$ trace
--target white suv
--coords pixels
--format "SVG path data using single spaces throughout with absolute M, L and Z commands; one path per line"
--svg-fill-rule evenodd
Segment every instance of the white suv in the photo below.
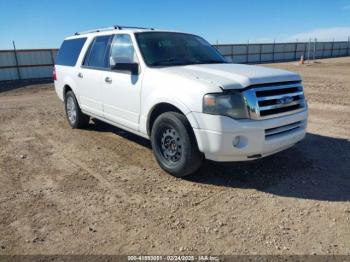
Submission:
M 176 176 L 183 176 L 195 172 L 201 165 L 204 158 L 216 161 L 243 161 L 257 159 L 280 151 L 290 147 L 305 137 L 308 113 L 300 76 L 292 72 L 262 67 L 228 63 L 215 48 L 199 36 L 190 34 L 149 29 L 114 26 L 116 27 L 79 33 L 65 39 L 58 53 L 54 70 L 55 89 L 59 97 L 64 103 L 69 124 L 74 128 L 80 128 L 88 124 L 90 117 L 96 118 L 151 140 L 154 155 L 160 166 L 166 171 Z

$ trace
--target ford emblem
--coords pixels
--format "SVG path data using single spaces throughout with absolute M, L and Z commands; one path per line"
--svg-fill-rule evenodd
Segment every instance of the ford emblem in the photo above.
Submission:
M 285 96 L 277 100 L 277 103 L 280 104 L 288 104 L 292 102 L 293 101 L 293 97 L 289 96 Z

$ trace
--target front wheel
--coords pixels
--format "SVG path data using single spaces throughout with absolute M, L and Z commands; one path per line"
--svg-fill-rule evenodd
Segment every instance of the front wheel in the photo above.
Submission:
M 182 177 L 193 173 L 201 167 L 203 160 L 203 154 L 199 151 L 195 137 L 191 126 L 184 115 L 174 112 L 167 112 L 160 115 L 156 120 L 152 128 L 151 137 L 152 146 L 155 157 L 160 166 L 167 172 L 177 177 Z

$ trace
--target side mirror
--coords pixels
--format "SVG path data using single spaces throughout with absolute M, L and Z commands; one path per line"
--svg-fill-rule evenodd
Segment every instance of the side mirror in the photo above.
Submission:
M 111 66 L 112 71 L 113 70 L 120 71 L 127 71 L 131 72 L 131 74 L 135 75 L 139 74 L 139 64 L 137 63 L 116 63 L 116 64 Z

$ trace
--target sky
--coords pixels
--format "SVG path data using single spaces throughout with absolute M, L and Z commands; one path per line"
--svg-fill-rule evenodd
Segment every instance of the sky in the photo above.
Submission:
M 31 48 L 58 48 L 64 38 L 73 34 L 77 31 L 111 26 L 115 24 L 124 25 L 150 27 L 180 31 L 198 34 L 212 43 L 229 43 L 268 42 L 276 40 L 275 42 L 302 41 L 317 37 L 318 41 L 327 40 L 346 40 L 350 34 L 350 0 L 190 0 L 122 0 L 55 0 L 0 0 L 0 49 L 12 49 L 12 40 L 14 40 L 18 49 Z

